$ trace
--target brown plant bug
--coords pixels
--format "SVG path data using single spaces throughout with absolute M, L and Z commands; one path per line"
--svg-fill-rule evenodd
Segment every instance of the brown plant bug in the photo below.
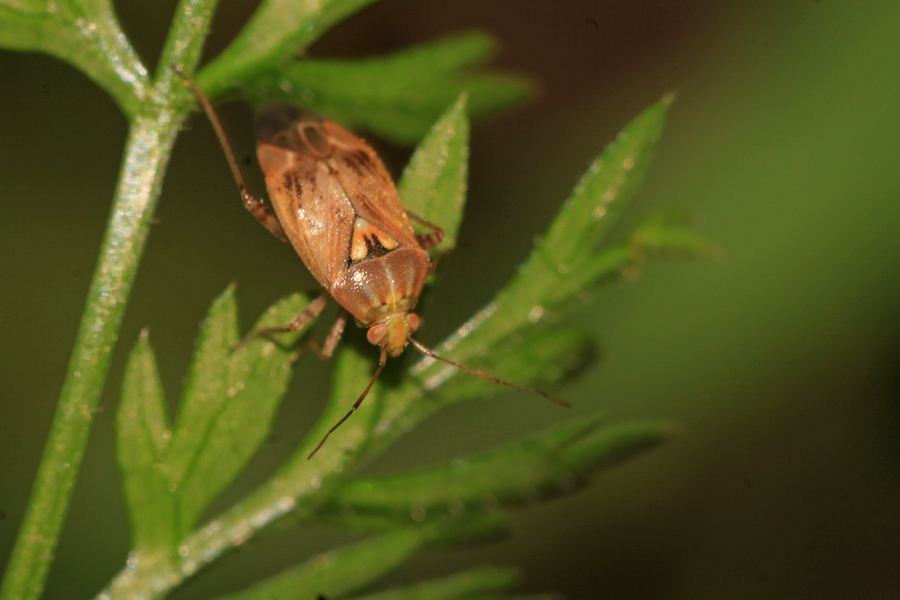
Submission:
M 188 87 L 197 95 L 222 145 L 245 206 L 259 222 L 277 236 L 291 243 L 308 269 L 325 290 L 285 327 L 260 329 L 249 334 L 239 346 L 259 336 L 298 330 L 322 312 L 330 296 L 343 308 L 318 352 L 323 359 L 331 356 L 342 334 L 349 313 L 360 327 L 368 328 L 367 340 L 380 348 L 379 364 L 369 383 L 348 412 L 326 434 L 307 457 L 312 459 L 331 434 L 360 407 L 385 365 L 388 356 L 398 357 L 409 343 L 421 353 L 489 381 L 536 394 L 568 408 L 570 404 L 541 390 L 515 384 L 442 357 L 410 336 L 420 327 L 420 319 L 413 311 L 432 267 L 426 250 L 441 242 L 444 234 L 438 226 L 404 210 L 395 186 L 382 162 L 366 142 L 330 120 L 305 116 L 297 107 L 278 104 L 261 112 L 257 119 L 257 154 L 275 214 L 249 192 L 222 126 L 208 98 L 193 81 L 183 76 Z M 432 230 L 428 234 L 415 234 L 410 219 Z

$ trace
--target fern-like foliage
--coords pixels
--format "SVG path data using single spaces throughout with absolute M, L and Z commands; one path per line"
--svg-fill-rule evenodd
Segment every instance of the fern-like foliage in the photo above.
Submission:
M 99 598 L 159 598 L 274 522 L 289 515 L 295 525 L 323 522 L 368 534 L 363 541 L 317 556 L 268 580 L 254 582 L 227 598 L 468 598 L 507 597 L 518 576 L 509 568 L 481 568 L 403 588 L 359 596 L 427 544 L 468 542 L 495 537 L 504 530 L 506 509 L 578 491 L 601 472 L 659 444 L 671 434 L 670 427 L 653 423 L 606 426 L 598 415 L 572 421 L 525 440 L 445 465 L 386 476 L 361 478 L 358 470 L 429 415 L 452 403 L 503 392 L 502 388 L 426 358 L 397 383 L 376 382 L 367 401 L 311 461 L 305 457 L 365 386 L 372 372 L 374 355 L 347 345 L 338 355 L 330 401 L 295 453 L 267 483 L 207 523 L 201 520 L 213 500 L 233 481 L 264 442 L 294 370 L 300 332 L 254 341 L 233 350 L 240 337 L 233 287 L 215 300 L 202 327 L 176 416 L 168 416 L 153 349 L 145 331 L 130 353 L 117 420 L 119 460 L 132 527 L 132 552 Z M 494 48 L 484 34 L 463 34 L 386 56 L 357 61 L 306 60 L 298 57 L 324 32 L 374 0 L 264 1 L 233 44 L 202 70 L 195 71 L 216 0 L 181 0 L 155 74 L 150 74 L 130 47 L 108 0 L 0 0 L 0 46 L 51 53 L 82 70 L 116 99 L 132 126 L 113 209 L 40 473 L 0 595 L 4 599 L 39 598 L 90 430 L 90 415 L 99 399 L 176 134 L 197 103 L 177 73 L 191 74 L 211 98 L 239 96 L 254 104 L 285 98 L 326 115 L 400 141 L 421 141 L 397 188 L 407 208 L 444 228 L 443 253 L 453 248 L 461 220 L 467 180 L 469 118 L 498 111 L 526 99 L 531 85 L 521 76 L 480 69 Z M 580 330 L 560 325 L 581 296 L 635 269 L 646 257 L 661 254 L 706 255 L 714 246 L 686 226 L 662 215 L 646 219 L 622 242 L 604 245 L 606 235 L 637 189 L 658 140 L 672 99 L 668 96 L 638 115 L 594 162 L 523 265 L 496 297 L 436 349 L 446 357 L 527 385 L 553 386 L 580 369 L 591 355 L 592 341 Z M 274 304 L 256 326 L 284 324 L 310 300 L 297 294 Z
M 237 475 L 264 440 L 297 356 L 291 348 L 299 332 L 277 340 L 259 339 L 230 352 L 238 339 L 234 293 L 230 287 L 214 304 L 203 326 L 174 427 L 167 422 L 153 354 L 146 337 L 140 339 L 129 363 L 119 420 L 119 448 L 135 530 L 135 549 L 131 562 L 107 592 L 110 597 L 126 597 L 161 576 L 174 582 L 290 512 L 294 523 L 323 522 L 374 534 L 364 542 L 318 557 L 228 598 L 347 597 L 395 567 L 423 544 L 453 542 L 496 533 L 502 525 L 502 509 L 577 491 L 599 473 L 663 442 L 671 433 L 669 426 L 652 423 L 605 426 L 598 415 L 555 427 L 531 439 L 426 470 L 357 480 L 353 473 L 419 421 L 452 403 L 506 390 L 426 358 L 399 384 L 376 383 L 367 401 L 311 461 L 305 457 L 366 385 L 377 353 L 345 347 L 339 355 L 331 401 L 293 457 L 263 488 L 206 526 L 195 521 L 219 491 Z M 586 175 L 525 264 L 495 299 L 439 347 L 446 356 L 528 384 L 553 385 L 579 367 L 592 342 L 581 331 L 557 325 L 561 317 L 577 306 L 572 297 L 618 277 L 651 253 L 709 251 L 708 242 L 681 226 L 655 217 L 642 223 L 626 241 L 602 249 L 598 245 L 636 187 L 658 137 L 670 101 L 668 97 L 639 116 L 602 155 Z M 447 225 L 448 244 L 453 244 L 465 187 L 467 122 L 463 98 L 452 106 L 425 138 L 399 185 L 413 211 Z M 277 303 L 256 326 L 286 323 L 310 298 L 297 295 Z M 467 593 L 495 591 L 499 580 L 513 583 L 503 570 L 470 576 Z M 422 598 L 457 597 L 422 591 Z

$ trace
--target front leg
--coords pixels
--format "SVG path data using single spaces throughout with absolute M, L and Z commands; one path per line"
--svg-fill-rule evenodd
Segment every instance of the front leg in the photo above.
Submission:
M 284 241 L 288 241 L 287 235 L 275 214 L 258 199 L 250 194 L 245 187 L 241 187 L 241 193 L 244 204 L 248 211 L 265 227 L 272 233 Z M 243 182 L 239 182 L 239 185 L 243 186 Z
M 207 96 L 192 80 L 179 71 L 175 71 L 184 79 L 186 84 L 198 98 L 206 113 L 225 152 L 228 163 L 241 194 L 244 205 L 257 220 L 272 233 L 283 240 L 288 241 L 284 230 L 274 213 L 267 208 L 260 200 L 250 194 L 237 162 L 232 148 L 222 125 Z
M 336 347 L 342 336 L 349 314 L 346 310 L 341 310 L 334 322 L 323 344 L 321 344 L 316 340 L 309 340 L 306 347 L 316 353 L 321 360 L 331 359 Z

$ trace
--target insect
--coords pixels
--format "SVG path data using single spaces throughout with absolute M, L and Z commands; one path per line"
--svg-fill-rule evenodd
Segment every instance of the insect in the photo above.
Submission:
M 312 458 L 332 433 L 360 407 L 384 367 L 388 356 L 397 357 L 409 343 L 423 354 L 490 381 L 537 394 L 566 407 L 570 404 L 540 390 L 515 384 L 445 358 L 411 337 L 421 324 L 414 310 L 432 265 L 426 250 L 440 243 L 444 234 L 438 226 L 404 209 L 394 185 L 382 162 L 366 142 L 330 120 L 304 116 L 300 109 L 289 105 L 276 105 L 261 112 L 257 119 L 257 154 L 275 214 L 249 192 L 223 128 L 206 95 L 185 76 L 186 85 L 197 95 L 219 138 L 247 209 L 272 233 L 291 244 L 325 291 L 284 327 L 255 330 L 241 344 L 256 337 L 299 330 L 322 311 L 331 297 L 343 308 L 318 354 L 323 358 L 330 357 L 340 339 L 349 313 L 360 327 L 368 328 L 367 341 L 381 349 L 378 366 L 367 386 L 345 416 L 331 428 L 307 457 Z M 411 220 L 432 231 L 416 235 Z

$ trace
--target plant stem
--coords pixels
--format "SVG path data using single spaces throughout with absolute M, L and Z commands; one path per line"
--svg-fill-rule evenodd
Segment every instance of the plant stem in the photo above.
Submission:
M 138 118 L 132 126 L 127 143 L 125 158 L 110 218 L 51 429 L 22 526 L 20 530 L 0 596 L 4 600 L 38 598 L 42 591 L 82 460 L 95 410 L 102 392 L 128 298 L 147 236 L 151 219 L 161 187 L 161 181 L 178 129 L 171 112 L 162 112 L 155 118 Z
M 126 306 L 141 258 L 173 145 L 190 105 L 187 90 L 173 89 L 178 78 L 172 74 L 172 65 L 191 73 L 197 64 L 217 0 L 182 0 L 177 8 L 163 53 L 159 76 L 151 97 L 145 99 L 132 120 L 113 206 L 48 439 L 26 512 L 0 592 L 0 600 L 30 600 L 39 598 L 43 590 L 87 443 L 94 413 L 103 390 Z

